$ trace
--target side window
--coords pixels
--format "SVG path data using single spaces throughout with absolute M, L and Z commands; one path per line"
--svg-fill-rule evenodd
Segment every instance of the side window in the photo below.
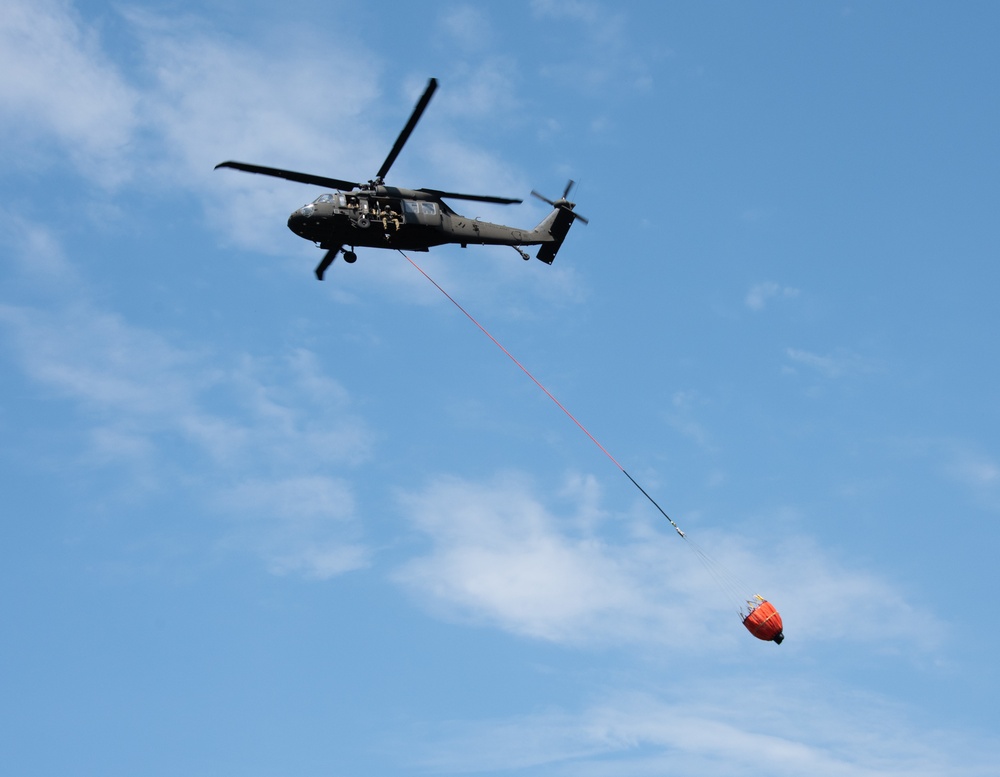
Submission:
M 416 214 L 420 212 L 419 207 L 419 203 L 412 201 L 407 200 L 403 200 L 403 208 L 405 213 Z
M 426 215 L 437 215 L 437 204 L 432 202 L 421 202 L 421 207 L 422 213 Z

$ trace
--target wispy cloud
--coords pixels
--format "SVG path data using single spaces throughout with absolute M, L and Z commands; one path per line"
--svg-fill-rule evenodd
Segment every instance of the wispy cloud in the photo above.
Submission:
M 0 8 L 0 130 L 7 136 L 8 154 L 11 147 L 38 153 L 37 135 L 56 138 L 67 149 L 73 161 L 89 175 L 106 184 L 119 182 L 129 175 L 125 152 L 137 124 L 138 92 L 128 84 L 102 50 L 100 41 L 94 30 L 86 26 L 64 3 L 53 0 L 33 2 L 10 0 Z
M 796 365 L 802 366 L 829 378 L 840 378 L 850 375 L 869 373 L 875 371 L 877 366 L 874 362 L 846 348 L 838 347 L 826 355 L 818 354 L 803 349 L 787 348 L 785 352 L 787 358 Z
M 1000 486 L 1000 463 L 993 457 L 964 445 L 960 446 L 952 446 L 953 450 L 952 459 L 947 469 L 952 476 L 961 482 L 980 488 L 991 488 Z
M 324 577 L 362 564 L 364 555 L 355 538 L 353 503 L 348 482 L 324 476 L 325 469 L 348 467 L 370 455 L 372 436 L 364 421 L 353 411 L 347 391 L 325 373 L 313 353 L 299 348 L 274 358 L 216 353 L 203 347 L 176 342 L 93 305 L 78 286 L 78 298 L 41 307 L 0 303 L 0 333 L 5 334 L 14 355 L 13 364 L 49 393 L 76 407 L 86 437 L 78 454 L 63 454 L 79 466 L 118 469 L 129 487 L 158 495 L 181 484 L 206 506 L 255 518 L 232 528 L 242 544 L 260 552 L 272 570 Z M 41 244 L 54 251 L 54 241 L 35 225 L 21 244 L 27 248 Z
M 558 0 L 532 0 L 532 7 L 537 15 L 543 18 L 556 18 L 571 19 L 592 25 L 598 25 L 605 19 L 607 10 L 605 6 L 592 0 L 570 0 L 566 2 L 558 2 Z
M 262 556 L 271 572 L 279 575 L 298 574 L 317 579 L 325 579 L 369 565 L 369 550 L 359 542 L 360 528 L 357 523 L 352 488 L 346 480 L 318 474 L 310 476 L 275 479 L 248 479 L 221 490 L 214 499 L 215 506 L 230 515 L 232 529 L 224 541 L 224 545 L 245 548 Z
M 696 391 L 688 391 L 676 391 L 671 398 L 671 406 L 666 415 L 667 423 L 678 432 L 693 441 L 703 450 L 710 451 L 715 448 L 710 434 L 703 424 L 696 419 L 695 412 L 697 406 L 705 402 Z
M 645 56 L 637 55 L 628 32 L 630 20 L 626 12 L 629 6 L 613 6 L 588 0 L 573 0 L 569 3 L 550 0 L 532 0 L 531 5 L 533 13 L 542 25 L 551 25 L 556 28 L 567 25 L 578 25 L 583 34 L 579 38 L 586 41 L 586 46 L 557 62 L 548 62 L 541 66 L 542 74 L 577 89 L 582 85 L 592 89 L 627 88 L 645 90 L 651 83 L 649 60 L 656 52 L 644 52 Z
M 990 452 L 988 445 L 967 439 L 953 438 L 938 439 L 927 438 L 923 439 L 907 439 L 900 444 L 908 455 L 928 456 L 933 463 L 934 473 L 960 486 L 968 499 L 992 511 L 1000 510 L 1000 461 L 995 453 Z
M 796 298 L 799 294 L 799 289 L 781 285 L 772 281 L 754 284 L 747 293 L 745 299 L 746 306 L 754 311 L 763 310 L 771 300 Z
M 5 269 L 9 274 L 8 284 L 15 280 L 30 286 L 40 285 L 49 290 L 57 289 L 65 285 L 78 288 L 81 282 L 75 268 L 69 260 L 63 247 L 50 230 L 23 217 L 9 212 L 5 209 L 0 209 L 0 245 L 6 246 L 10 260 Z M 6 291 L 11 291 L 9 284 Z
M 671 693 L 620 693 L 576 711 L 555 710 L 496 720 L 456 723 L 441 727 L 437 737 L 420 745 L 426 769 L 447 773 L 525 771 L 529 773 L 589 775 L 593 777 L 656 774 L 732 775 L 740 772 L 795 776 L 807 774 L 819 777 L 931 775 L 986 775 L 998 755 L 996 746 L 987 741 L 975 741 L 942 728 L 928 730 L 909 721 L 905 711 L 876 697 L 844 693 L 835 687 L 798 682 L 786 676 L 773 681 L 744 676 L 714 685 L 675 683 Z

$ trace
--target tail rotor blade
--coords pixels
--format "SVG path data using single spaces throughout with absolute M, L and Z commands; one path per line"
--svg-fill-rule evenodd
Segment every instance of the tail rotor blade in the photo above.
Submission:
M 531 195 L 539 199 L 553 207 L 557 207 L 556 203 L 551 200 L 535 190 L 531 190 Z

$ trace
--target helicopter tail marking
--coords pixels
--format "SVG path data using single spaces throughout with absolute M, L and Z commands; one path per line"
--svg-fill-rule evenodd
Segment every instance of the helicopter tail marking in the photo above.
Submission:
M 575 218 L 573 212 L 568 209 L 557 208 L 544 220 L 537 226 L 535 231 L 542 234 L 544 241 L 537 254 L 537 258 L 547 264 L 552 264 Z

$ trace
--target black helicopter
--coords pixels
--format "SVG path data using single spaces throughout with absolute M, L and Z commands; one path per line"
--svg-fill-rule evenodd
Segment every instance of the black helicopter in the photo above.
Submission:
M 444 199 L 468 200 L 502 204 L 522 203 L 520 199 L 462 194 L 426 188 L 414 190 L 385 186 L 384 178 L 414 129 L 437 87 L 437 80 L 432 78 L 374 179 L 362 183 L 231 161 L 220 163 L 216 168 L 230 168 L 336 189 L 337 193 L 326 193 L 291 214 L 287 224 L 295 234 L 314 242 L 327 252 L 314 271 L 319 281 L 341 251 L 347 263 L 357 261 L 356 246 L 427 252 L 429 247 L 444 244 L 510 245 L 526 260 L 530 258 L 521 246 L 541 245 L 536 258 L 548 264 L 552 263 L 574 220 L 588 221 L 574 211 L 575 204 L 566 200 L 574 181 L 569 182 L 560 199 L 553 201 L 534 191 L 533 195 L 553 206 L 553 211 L 533 229 L 521 229 L 485 222 L 459 215 L 445 203 Z

